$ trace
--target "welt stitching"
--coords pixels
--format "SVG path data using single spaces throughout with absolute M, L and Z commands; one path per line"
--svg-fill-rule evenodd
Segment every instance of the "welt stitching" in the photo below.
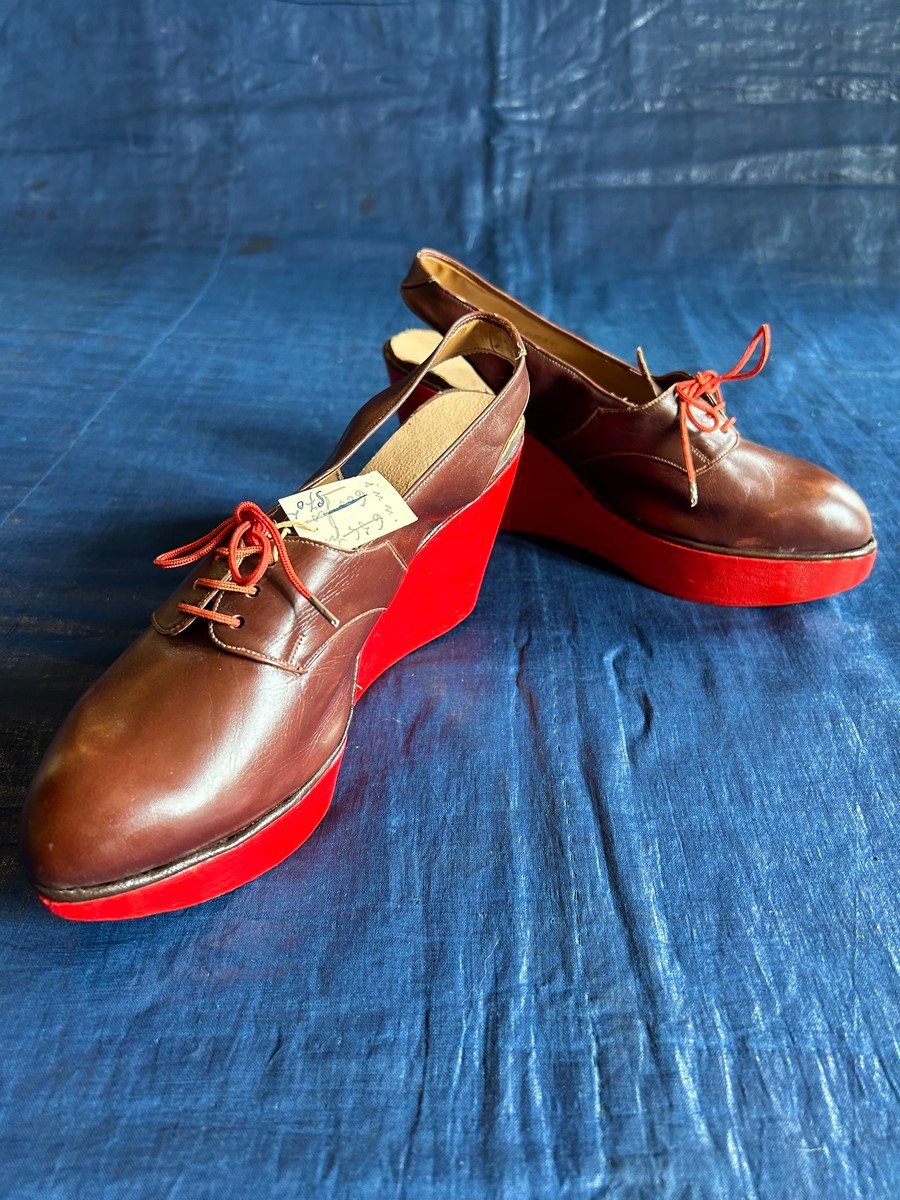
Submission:
M 574 370 L 562 361 L 536 345 L 529 339 L 520 334 L 529 351 L 543 358 L 561 370 L 575 381 L 585 384 L 597 391 L 605 391 L 595 384 L 584 375 Z M 472 305 L 450 292 L 438 281 L 433 279 L 413 285 L 403 285 L 413 287 L 424 287 L 431 286 L 437 288 L 441 293 L 452 301 L 465 307 L 470 313 L 480 311 Z M 611 393 L 605 393 L 617 399 L 622 399 Z M 502 295 L 497 289 L 491 289 L 497 294 Z M 490 284 L 486 285 L 491 288 Z
M 242 646 L 234 646 L 222 641 L 216 633 L 215 622 L 209 621 L 208 625 L 211 639 L 219 646 L 227 651 L 251 658 L 264 663 L 284 669 L 296 675 L 304 674 L 303 670 L 296 668 L 288 659 L 278 659 L 272 656 L 265 655 Z M 220 592 L 210 607 L 218 612 L 225 593 Z
M 311 671 L 322 654 L 331 646 L 338 631 L 336 630 L 314 653 L 307 662 L 304 672 Z M 341 629 L 347 629 L 357 622 L 373 613 L 384 613 L 388 606 L 383 605 L 368 610 L 355 616 L 348 621 L 342 624 Z M 362 652 L 362 647 L 357 657 L 357 663 Z M 356 674 L 355 670 L 354 675 L 354 687 Z
M 195 618 L 193 616 L 189 618 L 182 616 L 182 619 L 170 626 L 163 626 L 157 619 L 155 611 L 151 617 L 151 623 L 156 630 L 161 634 L 165 636 L 173 636 L 181 633 L 188 627 Z
M 222 641 L 215 632 L 214 623 L 210 622 L 209 627 L 210 636 L 216 644 L 227 651 L 286 670 L 296 675 L 301 675 L 305 673 L 305 669 L 295 667 L 289 661 L 268 656 L 241 646 L 233 646 Z
M 594 409 L 584 421 L 575 429 L 554 440 L 554 445 L 560 446 L 583 432 L 597 417 L 608 416 L 618 417 L 627 416 L 638 416 L 657 403 L 658 398 L 644 405 L 632 405 L 625 401 L 626 407 L 619 410 L 600 407 Z
M 387 548 L 393 556 L 404 572 L 408 569 L 408 563 L 404 560 L 391 542 L 387 542 Z
M 684 465 L 647 452 L 621 450 L 610 452 L 592 457 L 581 461 L 577 465 L 579 469 L 610 458 L 631 456 L 653 460 L 672 467 L 682 473 L 688 474 Z M 737 444 L 737 439 L 733 444 L 720 453 L 717 457 L 706 461 L 705 465 L 699 468 L 695 474 L 699 475 L 705 473 L 734 450 Z
M 685 466 L 659 456 L 637 451 L 615 451 L 604 454 L 597 455 L 578 463 L 578 468 L 582 468 L 597 462 L 616 457 L 637 457 L 652 460 L 674 468 L 686 474 Z
M 706 465 L 699 470 L 697 474 L 703 474 L 735 450 L 741 439 L 739 434 L 735 433 L 735 439 L 733 443 L 722 451 L 714 458 L 708 461 Z

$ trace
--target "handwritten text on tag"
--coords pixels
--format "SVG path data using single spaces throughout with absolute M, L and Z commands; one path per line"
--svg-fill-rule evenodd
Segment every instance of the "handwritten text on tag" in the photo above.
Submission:
M 300 536 L 340 549 L 354 549 L 414 522 L 417 517 L 393 486 L 376 470 L 362 475 L 326 484 L 282 498 L 279 502 L 295 532 Z

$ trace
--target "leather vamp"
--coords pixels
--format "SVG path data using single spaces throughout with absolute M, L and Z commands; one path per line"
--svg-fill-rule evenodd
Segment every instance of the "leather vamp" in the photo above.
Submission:
M 127 877 L 184 856 L 253 821 L 302 787 L 342 744 L 351 712 L 355 655 L 343 651 L 349 633 L 338 633 L 327 658 L 311 676 L 291 673 L 221 652 L 198 626 L 178 638 L 163 637 L 151 629 L 129 648 L 77 705 L 54 739 L 43 765 L 40 791 L 32 794 L 32 829 L 38 829 L 42 881 L 48 886 L 92 886 Z M 348 631 L 354 641 L 366 635 L 354 625 Z

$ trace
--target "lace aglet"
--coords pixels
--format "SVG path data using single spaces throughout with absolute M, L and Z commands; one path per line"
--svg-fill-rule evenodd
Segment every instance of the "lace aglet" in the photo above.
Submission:
M 653 377 L 646 360 L 642 346 L 638 346 L 636 350 L 636 358 L 638 366 L 645 379 L 652 385 L 654 384 Z
M 339 619 L 320 601 L 313 595 L 308 596 L 309 601 L 320 615 L 324 617 L 331 625 L 335 629 L 339 628 L 341 623 Z
M 698 488 L 695 480 L 691 480 L 689 485 L 690 503 L 690 507 L 696 507 L 698 503 Z

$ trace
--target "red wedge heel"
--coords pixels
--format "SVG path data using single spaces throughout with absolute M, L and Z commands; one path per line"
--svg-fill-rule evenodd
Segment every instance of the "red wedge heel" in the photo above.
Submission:
M 463 621 L 474 610 L 490 556 L 513 485 L 521 454 L 520 449 L 481 497 L 440 528 L 416 555 L 394 600 L 370 634 L 361 657 L 357 681 L 357 699 L 386 670 L 407 655 L 450 630 Z
M 460 624 L 473 611 L 519 462 L 519 449 L 480 498 L 442 525 L 415 555 L 392 602 L 368 636 L 359 661 L 354 704 L 380 675 L 406 656 Z M 330 805 L 343 755 L 343 745 L 335 759 L 301 796 L 289 799 L 281 811 L 233 836 L 209 857 L 141 886 L 92 900 L 65 902 L 40 895 L 41 902 L 56 916 L 83 921 L 117 920 L 141 917 L 196 905 L 236 889 L 278 865 L 302 845 L 318 826 Z
M 855 587 L 871 573 L 875 551 L 850 556 L 815 559 L 781 559 L 704 551 L 654 535 L 617 516 L 594 497 L 559 457 L 526 433 L 520 473 L 502 522 L 503 530 L 558 540 L 560 526 L 567 529 L 567 542 L 616 565 L 643 584 L 678 598 L 726 606 L 770 606 L 815 600 Z M 555 497 L 552 513 L 544 498 L 548 495 Z
M 608 561 L 644 584 L 673 597 L 725 606 L 772 606 L 811 601 L 849 590 L 864 581 L 871 572 L 877 554 L 872 546 L 864 546 L 859 553 L 801 558 L 756 557 L 729 552 L 707 551 L 650 533 L 616 515 L 599 501 L 559 457 L 526 432 L 519 472 L 500 526 L 504 531 L 560 541 L 560 529 L 566 529 L 566 543 Z M 400 416 L 405 419 L 438 392 L 438 388 L 422 383 L 408 399 Z M 390 360 L 385 361 L 390 379 L 403 378 L 403 372 Z M 554 496 L 553 507 L 546 505 L 546 496 Z

